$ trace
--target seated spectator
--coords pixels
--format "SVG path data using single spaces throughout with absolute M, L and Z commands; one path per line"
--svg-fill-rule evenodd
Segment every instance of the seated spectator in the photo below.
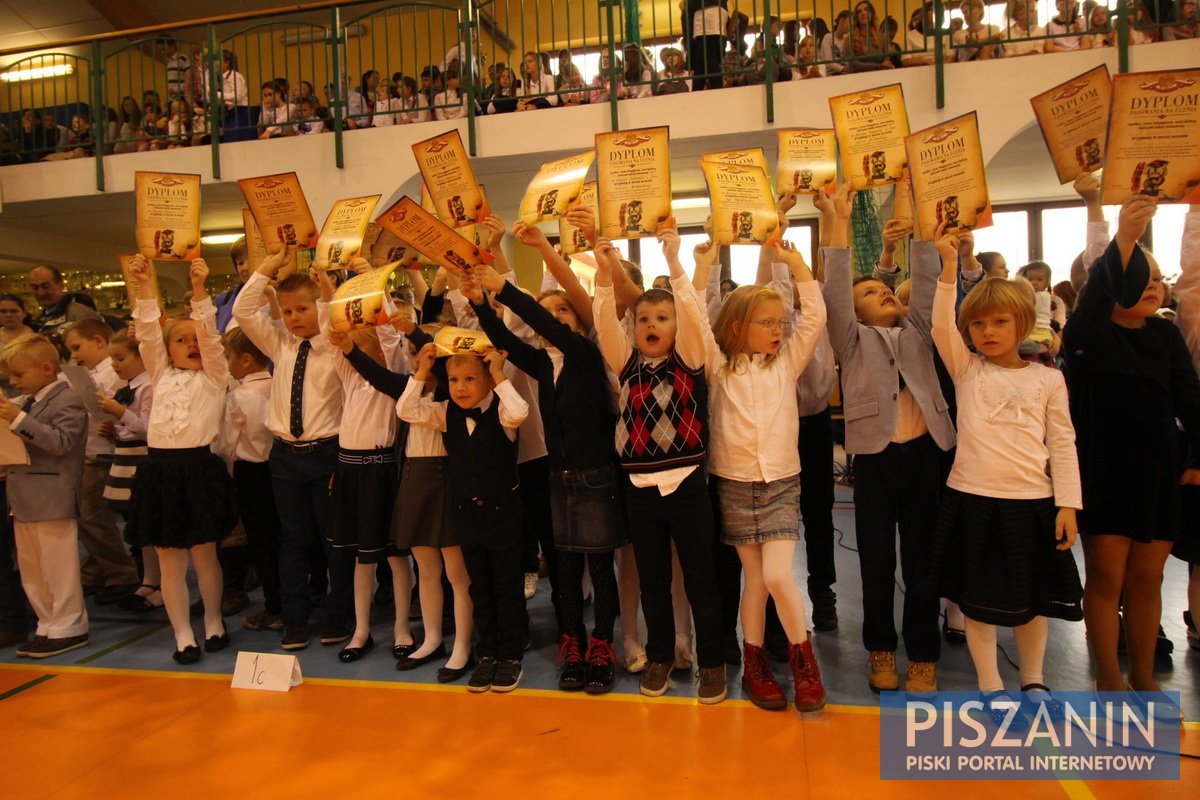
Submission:
M 141 135 L 141 111 L 135 99 L 131 96 L 126 96 L 121 99 L 120 124 L 115 141 L 114 152 L 120 153 L 137 152 L 137 141 Z
M 298 81 L 291 87 L 290 96 L 291 103 L 298 108 L 300 103 L 304 99 L 311 99 L 314 109 L 319 108 L 319 101 L 315 93 L 314 85 L 309 81 L 303 79 Z
M 816 59 L 816 44 L 813 36 L 806 36 L 800 41 L 798 49 L 798 59 L 792 68 L 792 80 L 799 80 L 823 77 L 825 73 L 823 65 L 814 63 Z
M 32 108 L 22 108 L 20 112 L 20 118 L 17 122 L 17 135 L 14 139 L 13 143 L 22 162 L 29 163 L 42 160 L 48 152 L 52 152 L 58 145 L 58 132 L 54 133 L 53 146 L 50 142 L 46 128 L 42 127 L 42 118 L 35 113 Z
M 814 30 L 818 45 L 818 60 L 824 64 L 824 70 L 827 75 L 834 75 L 846 72 L 849 67 L 843 59 L 848 45 L 848 38 L 850 27 L 850 14 L 849 10 L 843 10 L 836 16 L 833 31 L 821 31 L 824 27 L 823 20 L 814 20 Z
M 892 62 L 887 56 L 891 50 L 886 45 L 879 29 L 874 5 L 866 0 L 860 0 L 855 4 L 850 23 L 850 32 L 846 40 L 847 71 L 853 73 L 895 68 Z
M 884 41 L 885 47 L 889 53 L 887 59 L 895 69 L 902 66 L 902 48 L 896 40 L 900 29 L 898 21 L 892 16 L 888 14 L 880 24 L 880 31 Z
M 522 79 L 519 84 L 518 93 L 517 111 L 524 111 L 547 108 L 558 105 L 558 96 L 555 92 L 555 78 L 545 67 L 545 63 L 541 55 L 528 51 L 522 58 Z
M 46 156 L 45 160 L 62 160 L 95 156 L 95 146 L 93 141 L 90 120 L 84 115 L 74 114 L 71 121 L 71 130 L 66 149 Z
M 317 110 L 313 98 L 305 96 L 300 99 L 298 106 L 298 121 L 295 126 L 297 135 L 307 135 L 325 132 L 325 122 L 317 116 Z
M 1044 33 L 1044 29 L 1036 25 L 1037 13 L 1037 0 L 1007 0 L 1006 12 L 1007 26 L 1005 33 L 1005 42 L 1002 48 L 1002 56 L 1006 58 L 1029 55 L 1044 52 L 1044 42 L 1040 39 L 1030 41 L 1028 37 L 1041 37 Z
M 573 62 L 573 55 L 570 49 L 565 48 L 558 50 L 558 73 L 555 79 L 556 89 L 562 90 L 564 81 L 564 73 L 569 71 L 570 74 L 579 75 L 581 80 L 581 74 L 577 67 Z
M 749 24 L 749 19 L 747 15 L 739 11 L 735 11 L 730 14 L 726 24 L 726 49 L 722 58 L 722 68 L 723 84 L 725 88 L 744 85 L 746 74 L 749 70 L 750 62 L 746 54 L 747 48 L 745 39 Z
M 615 56 L 615 76 L 609 74 L 610 68 L 610 62 L 607 50 L 602 50 L 600 56 L 600 67 L 598 72 L 591 82 L 591 89 L 589 98 L 590 104 L 610 102 L 610 86 L 615 81 L 616 95 L 618 99 L 622 96 L 623 86 L 623 63 L 620 55 Z
M 170 113 L 167 119 L 167 148 L 172 150 L 189 145 L 188 133 L 190 125 L 190 116 L 183 100 L 177 98 L 169 101 L 169 109 Z
M 505 63 L 495 65 L 495 80 L 492 85 L 486 88 L 481 95 L 481 103 L 484 114 L 510 113 L 516 110 L 517 100 L 512 72 Z
M 71 131 L 66 127 L 58 123 L 55 115 L 50 109 L 45 109 L 40 112 L 42 127 L 46 134 L 47 148 L 57 151 L 64 151 L 68 149 L 71 138 Z
M 559 105 L 574 105 L 587 104 L 589 97 L 588 86 L 584 81 L 578 67 L 568 60 L 565 64 L 561 62 L 560 71 L 556 80 L 559 91 Z
M 387 100 L 386 95 L 382 94 L 380 88 L 380 73 L 376 70 L 372 69 L 362 74 L 359 92 L 362 98 L 363 116 L 356 120 L 357 127 L 369 127 L 373 125 L 373 113 L 376 106 L 381 100 Z
M 624 48 L 624 70 L 623 75 L 624 93 L 619 96 L 628 99 L 650 97 L 653 93 L 655 74 L 651 66 L 647 63 L 641 48 L 634 44 L 626 44 Z
M 664 69 L 659 73 L 657 88 L 658 94 L 670 94 L 688 92 L 690 89 L 689 84 L 690 72 L 685 69 L 683 53 L 677 47 L 666 47 L 660 51 L 659 56 Z
M 465 96 L 460 93 L 459 86 L 459 76 L 456 70 L 448 70 L 444 75 L 446 86 L 444 91 L 436 95 L 434 105 L 434 112 L 436 120 L 453 120 L 465 117 L 467 112 Z
M 1057 38 L 1046 39 L 1045 53 L 1091 49 L 1092 39 L 1086 35 L 1087 19 L 1080 14 L 1077 0 L 1056 0 L 1057 15 L 1047 23 L 1046 33 Z
M 143 108 L 148 104 L 153 104 L 158 114 L 162 115 L 162 104 L 160 94 L 155 90 L 151 89 L 143 92 L 142 104 Z
M 1085 16 L 1088 20 L 1087 35 L 1091 40 L 1091 47 L 1096 48 L 1112 46 L 1115 41 L 1116 33 L 1111 23 L 1109 9 L 1095 0 L 1085 0 L 1083 7 Z
M 988 60 L 1000 57 L 1002 48 L 999 42 L 1001 38 L 1000 30 L 995 26 L 983 23 L 984 7 L 983 0 L 963 0 L 960 7 L 965 22 L 963 27 L 954 33 L 952 40 L 956 48 L 956 60 L 964 61 Z
M 1129 0 L 1131 7 L 1136 4 L 1136 15 L 1129 28 L 1129 44 L 1137 45 L 1159 41 L 1159 31 L 1155 26 L 1155 20 L 1151 13 L 1147 3 L 1153 0 Z
M 287 124 L 295 117 L 295 107 L 282 99 L 287 95 L 280 95 L 277 84 L 272 79 L 262 85 L 263 103 L 259 108 L 258 117 L 258 139 L 275 139 L 285 136 L 294 136 L 295 128 Z
M 138 148 L 139 152 L 162 149 L 164 145 L 161 139 L 167 132 L 167 120 L 158 111 L 152 103 L 148 103 L 143 107 L 141 134 Z
M 1163 41 L 1200 38 L 1200 19 L 1197 12 L 1197 0 L 1176 0 L 1171 20 L 1172 24 L 1163 29 Z
M 803 29 L 799 20 L 789 20 L 783 23 L 783 41 L 781 47 L 781 58 L 784 64 L 792 65 L 797 64 L 799 44 L 801 38 L 800 33 Z
M 445 89 L 443 73 L 437 66 L 429 65 L 422 70 L 419 76 L 421 93 L 425 96 L 429 105 L 433 107 L 436 96 Z
M 902 66 L 930 65 L 935 62 L 935 45 L 936 26 L 933 2 L 926 2 L 923 7 L 914 11 L 910 18 L 905 47 L 906 52 L 900 59 Z M 944 50 L 944 59 L 948 62 L 954 61 L 956 53 L 951 47 Z

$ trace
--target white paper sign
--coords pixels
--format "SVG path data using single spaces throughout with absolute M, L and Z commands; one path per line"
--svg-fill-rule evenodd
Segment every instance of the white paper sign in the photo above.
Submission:
M 285 692 L 303 682 L 301 670 L 297 657 L 293 655 L 260 653 L 240 651 L 238 655 L 230 688 Z

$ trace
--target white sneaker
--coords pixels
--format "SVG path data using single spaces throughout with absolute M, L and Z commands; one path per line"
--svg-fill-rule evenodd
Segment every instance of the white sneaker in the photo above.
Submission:
M 524 574 L 524 596 L 526 600 L 531 599 L 536 595 L 539 576 L 536 572 Z

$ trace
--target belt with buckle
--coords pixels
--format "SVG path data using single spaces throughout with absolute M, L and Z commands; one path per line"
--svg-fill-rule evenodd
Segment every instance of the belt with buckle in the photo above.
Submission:
M 275 441 L 285 447 L 294 455 L 304 455 L 325 450 L 336 445 L 338 440 L 337 435 L 316 440 L 292 441 L 285 440 L 279 437 L 275 437 Z

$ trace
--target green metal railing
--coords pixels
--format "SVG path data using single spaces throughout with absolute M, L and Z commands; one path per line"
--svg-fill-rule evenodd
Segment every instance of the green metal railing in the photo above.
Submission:
M 621 128 L 620 99 L 688 88 L 762 85 L 768 124 L 774 121 L 776 84 L 792 78 L 892 68 L 909 63 L 933 64 L 938 108 L 945 104 L 945 73 L 948 61 L 990 57 L 983 51 L 1081 35 L 1072 31 L 1016 37 L 1014 27 L 972 28 L 959 21 L 975 0 L 932 0 L 914 14 L 917 32 L 911 32 L 903 0 L 743 0 L 730 12 L 709 11 L 724 47 L 718 59 L 705 49 L 705 14 L 688 19 L 676 5 L 634 0 L 469 0 L 404 0 L 386 5 L 323 0 L 289 9 L 238 14 L 205 23 L 165 25 L 55 44 L 86 48 L 87 52 L 31 55 L 0 69 L 0 77 L 26 70 L 56 69 L 70 74 L 0 83 L 0 122 L 11 130 L 4 162 L 95 155 L 97 189 L 104 190 L 104 158 L 118 153 L 183 146 L 210 146 L 214 177 L 221 177 L 221 142 L 328 130 L 336 166 L 345 164 L 344 135 L 363 127 L 465 117 L 469 151 L 478 152 L 478 115 L 586 102 L 607 104 L 612 130 Z M 1151 0 L 1150 12 L 1140 3 L 1097 14 L 1118 51 L 1120 70 L 1127 71 L 1129 44 L 1154 35 L 1170 38 L 1192 22 L 1166 18 L 1177 11 L 1165 0 Z M 659 72 L 668 46 L 687 58 L 690 75 L 674 79 Z M 91 126 L 80 148 L 58 139 L 77 116 Z M 54 126 L 32 130 L 21 110 L 46 111 Z M 282 111 L 264 111 L 263 95 L 269 93 L 286 101 Z M 457 73 L 458 95 L 444 93 Z

